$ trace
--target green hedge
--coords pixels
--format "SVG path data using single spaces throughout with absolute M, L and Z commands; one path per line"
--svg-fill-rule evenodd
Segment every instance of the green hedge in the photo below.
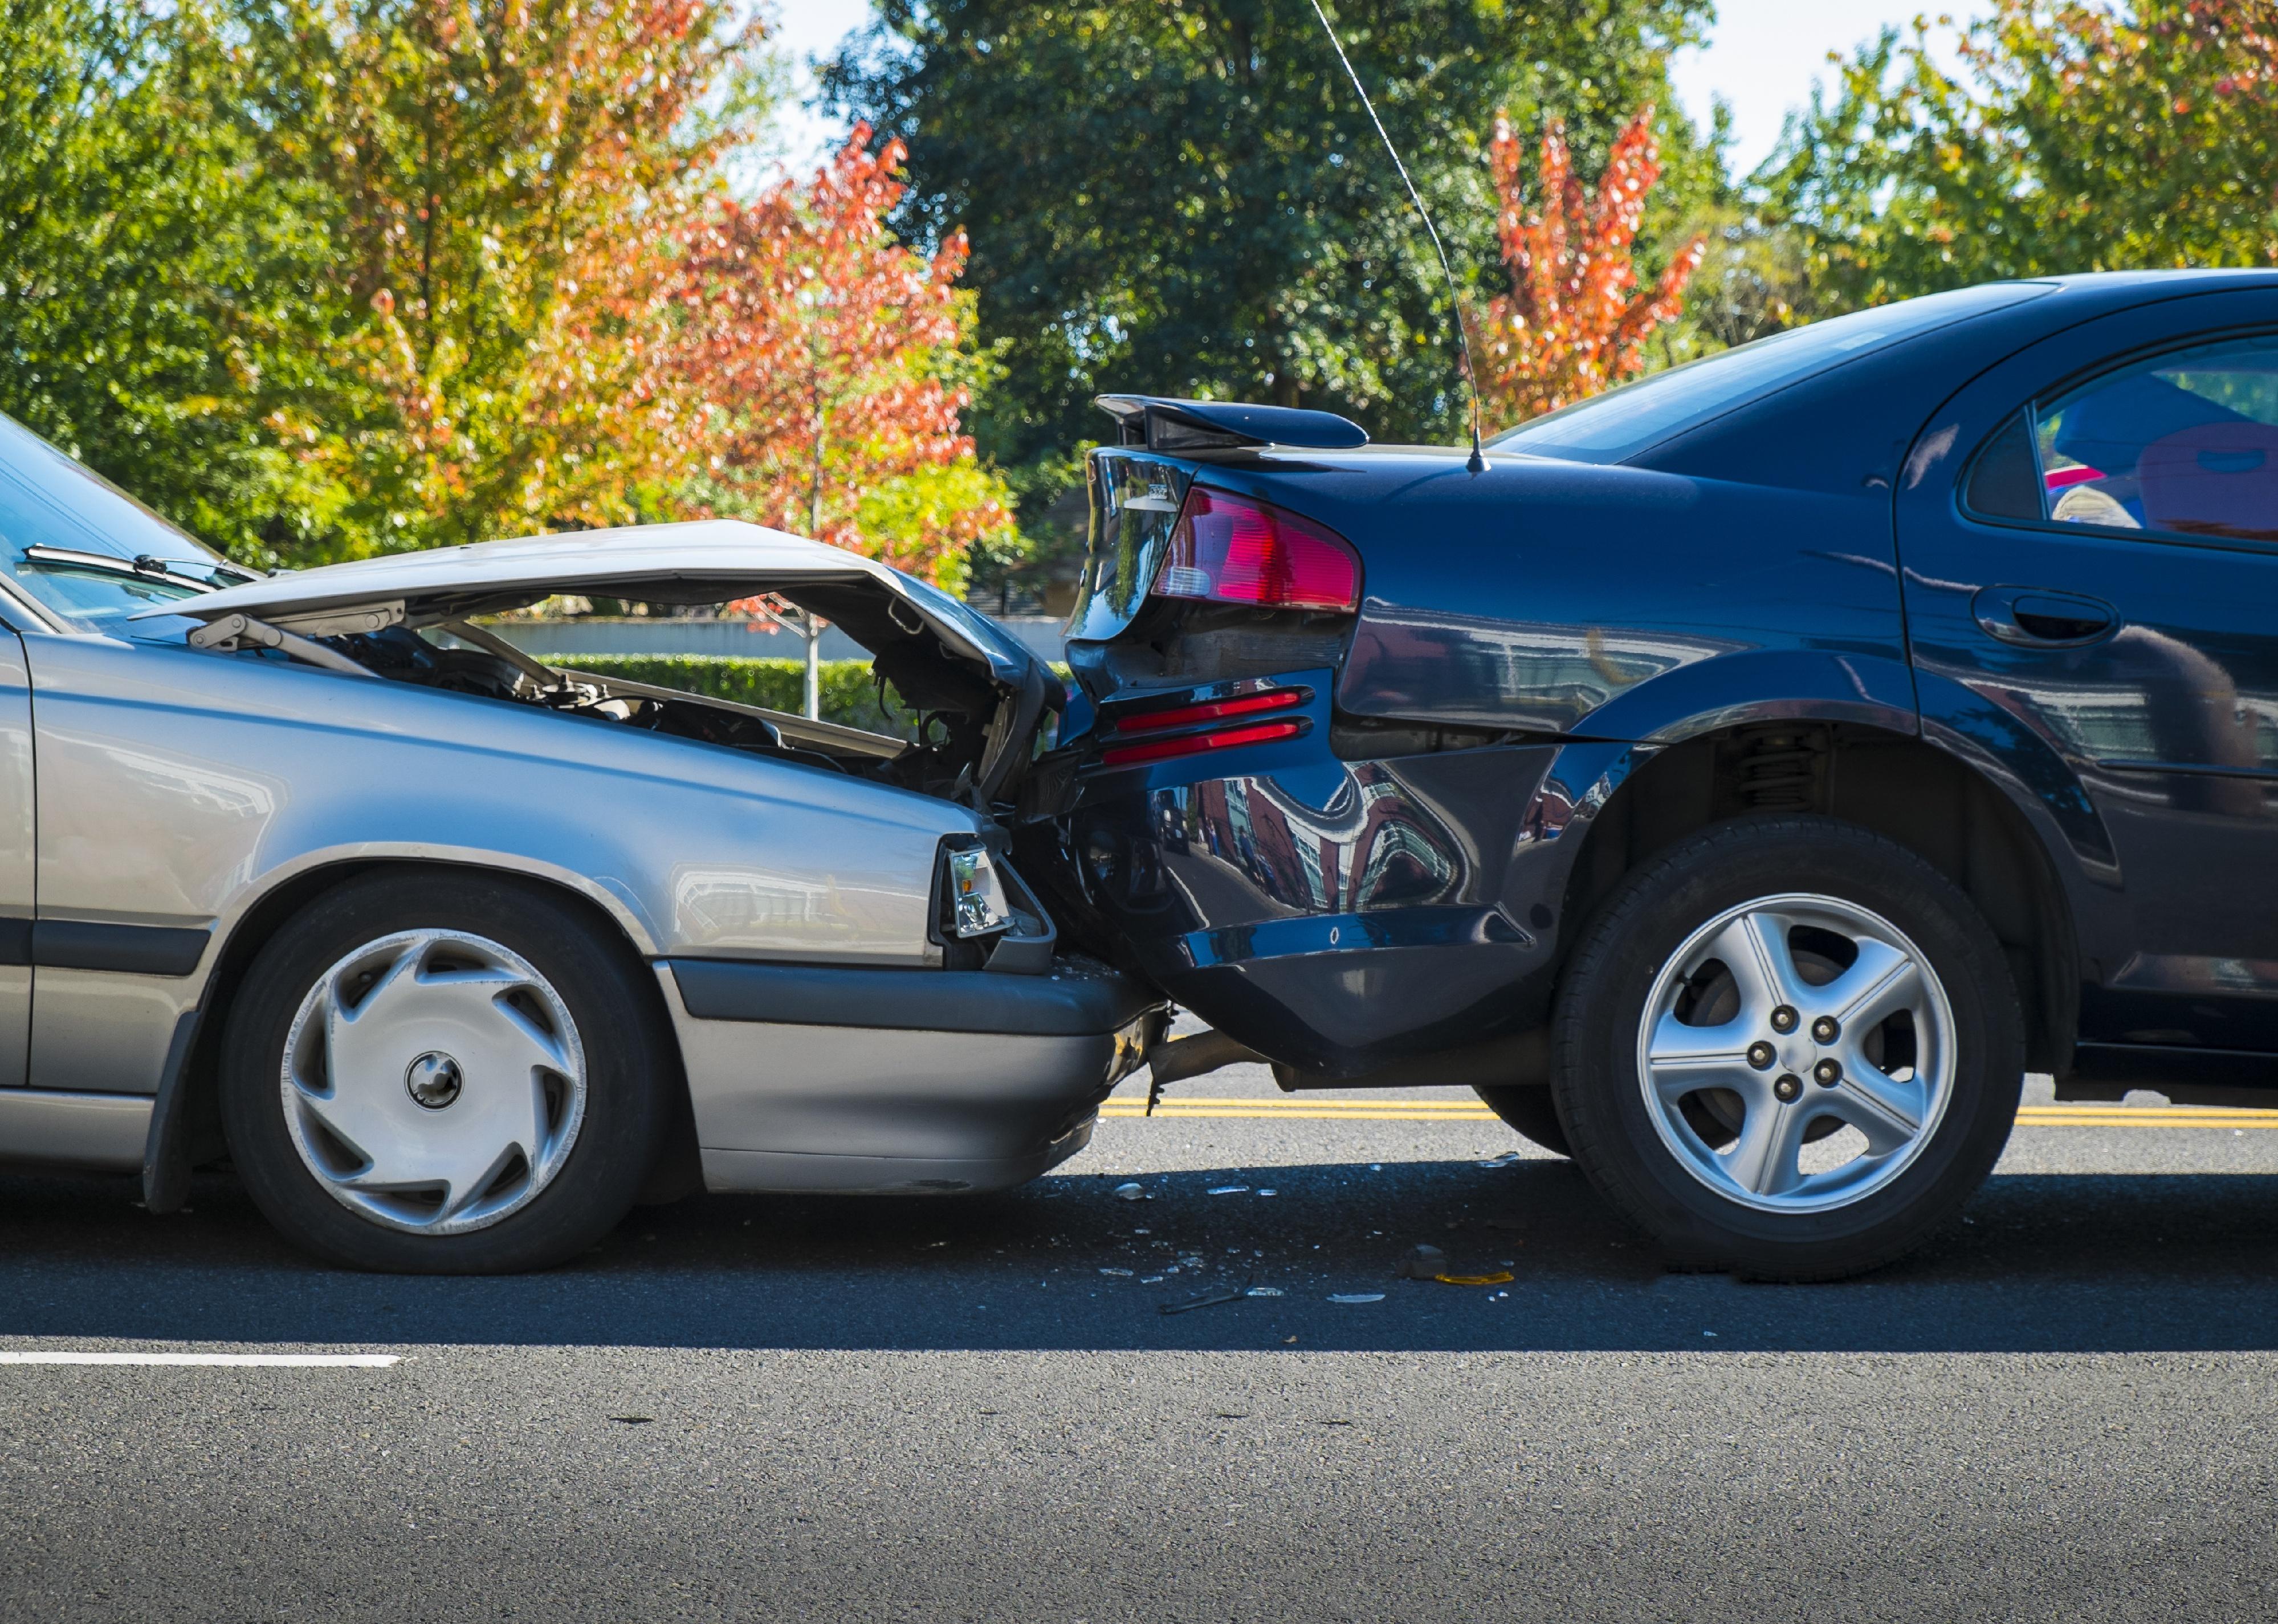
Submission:
M 793 713 L 803 710 L 805 667 L 800 660 L 692 655 L 566 655 L 546 657 L 551 664 Z M 898 705 L 892 714 L 882 706 L 868 661 L 823 661 L 820 667 L 822 712 L 824 720 L 895 736 L 913 736 L 913 721 Z

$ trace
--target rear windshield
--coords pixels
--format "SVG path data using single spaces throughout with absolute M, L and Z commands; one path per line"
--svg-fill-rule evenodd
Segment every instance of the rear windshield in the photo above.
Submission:
M 1579 461 L 1609 463 L 1623 460 L 1756 398 L 1893 343 L 1967 318 L 2014 305 L 2053 290 L 2052 283 L 2003 283 L 1953 291 L 1854 313 L 1786 331 L 1635 381 L 1527 422 L 1487 442 L 1494 448 Z

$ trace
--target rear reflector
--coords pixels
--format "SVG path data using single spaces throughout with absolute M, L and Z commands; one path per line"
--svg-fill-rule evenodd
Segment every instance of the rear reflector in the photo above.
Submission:
M 1103 766 L 1135 765 L 1300 736 L 1306 730 L 1306 722 L 1293 718 L 1246 725 L 1221 731 L 1158 739 L 1107 747 L 1099 756 Z
M 1239 696 L 1229 699 L 1113 716 L 1112 730 L 1119 736 L 1140 733 L 1157 733 L 1280 710 L 1303 704 L 1310 696 L 1310 689 L 1290 688 Z
M 1195 484 L 1189 488 L 1152 590 L 1153 595 L 1280 608 L 1349 611 L 1357 606 L 1358 558 L 1343 540 L 1321 526 L 1265 504 Z

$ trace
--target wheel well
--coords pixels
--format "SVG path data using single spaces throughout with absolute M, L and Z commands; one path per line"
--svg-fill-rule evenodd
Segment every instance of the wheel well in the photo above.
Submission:
M 330 865 L 294 877 L 267 893 L 241 918 L 223 943 L 201 998 L 192 1045 L 176 1086 L 183 1092 L 173 1113 L 179 1127 L 169 1152 L 180 1157 L 185 1167 L 218 1160 L 227 1153 L 221 1129 L 218 1098 L 219 1058 L 230 1007 L 255 957 L 279 927 L 302 910 L 349 881 L 377 873 L 476 873 L 544 893 L 584 916 L 600 940 L 643 966 L 637 980 L 664 1033 L 673 1031 L 663 995 L 622 925 L 603 908 L 573 888 L 539 877 L 474 865 L 383 858 Z M 681 1125 L 668 1136 L 652 1185 L 661 1188 L 684 1186 L 697 1161 L 691 1099 L 675 1043 L 669 1086 Z
M 1914 737 L 1850 724 L 1781 722 L 1723 728 L 1662 751 L 1630 776 L 1597 815 L 1568 881 L 1563 918 L 1584 921 L 1627 872 L 1655 852 L 1709 824 L 1756 812 L 1816 812 L 1880 834 L 1921 856 L 1968 894 L 2000 942 L 2024 1009 L 2030 1069 L 2063 1074 L 2069 1067 L 2076 1027 L 2078 982 L 2074 933 L 2060 883 L 2030 825 L 2006 797 L 1961 761 Z

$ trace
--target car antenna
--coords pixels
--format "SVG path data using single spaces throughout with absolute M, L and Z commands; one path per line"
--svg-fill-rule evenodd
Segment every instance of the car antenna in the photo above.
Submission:
M 1443 243 L 1416 186 L 1342 44 L 1320 0 L 1311 0 L 1314 11 L 1393 163 L 1433 247 L 1450 294 L 1463 372 L 1468 393 L 1471 452 L 1466 469 L 1474 475 L 1485 471 L 1480 433 L 1480 408 L 1475 372 L 1464 322 L 1461 298 Z

